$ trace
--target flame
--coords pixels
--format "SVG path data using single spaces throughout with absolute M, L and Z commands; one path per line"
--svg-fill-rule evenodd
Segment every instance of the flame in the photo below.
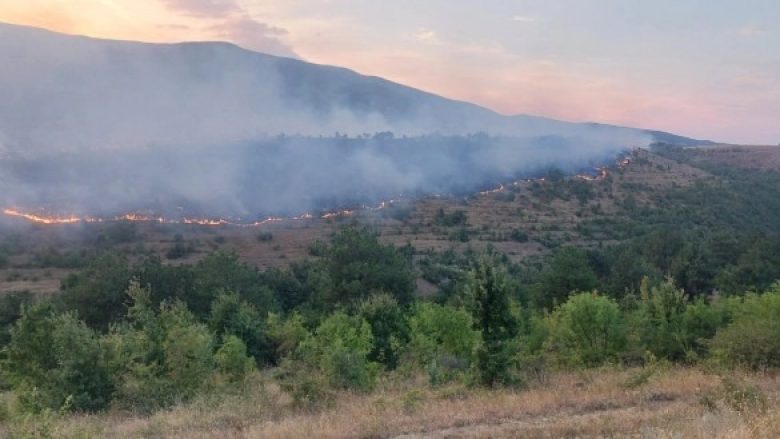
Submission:
M 8 216 L 22 218 L 34 223 L 41 224 L 71 224 L 81 222 L 82 218 L 75 216 L 59 217 L 61 216 L 47 216 L 24 212 L 11 208 L 7 208 L 2 212 Z
M 112 217 L 98 217 L 70 215 L 49 215 L 42 213 L 35 213 L 14 208 L 6 208 L 2 211 L 6 216 L 20 218 L 36 224 L 52 225 L 63 224 L 90 223 L 99 223 L 113 221 L 144 222 L 148 223 L 155 222 L 163 224 L 181 224 L 207 226 L 223 226 L 254 227 L 272 223 L 288 221 L 302 221 L 317 218 L 326 220 L 340 216 L 350 216 L 356 213 L 357 209 L 345 209 L 326 212 L 316 217 L 312 214 L 307 212 L 297 216 L 283 217 L 272 216 L 261 220 L 249 223 L 227 218 L 199 218 L 185 217 L 181 219 L 166 218 L 162 216 L 132 212 Z M 573 177 L 589 181 L 598 181 L 607 178 L 609 174 L 608 167 L 595 168 L 598 172 L 596 176 L 584 174 Z M 362 206 L 362 209 L 372 211 L 384 209 L 403 200 L 403 195 L 401 197 L 384 201 L 375 206 Z M 632 155 L 628 155 L 615 161 L 618 169 L 624 169 L 632 163 Z M 503 183 L 496 188 L 479 192 L 479 195 L 487 195 L 502 192 L 507 189 Z M 537 181 L 545 182 L 545 177 L 534 179 L 526 179 L 514 181 L 510 184 L 514 186 Z M 433 198 L 441 198 L 441 194 L 432 194 Z M 180 206 L 177 210 L 183 210 Z
M 495 193 L 499 193 L 505 190 L 505 185 L 501 184 L 496 188 L 484 191 L 482 191 L 478 194 L 485 196 L 483 195 L 487 195 Z

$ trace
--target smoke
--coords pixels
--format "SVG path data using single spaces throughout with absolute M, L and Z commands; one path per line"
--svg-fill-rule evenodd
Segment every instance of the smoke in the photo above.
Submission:
M 250 52 L 222 43 L 157 45 L 89 39 L 0 24 L 0 122 L 0 202 L 7 206 L 41 207 L 85 214 L 112 214 L 145 208 L 172 214 L 183 211 L 254 218 L 262 214 L 294 213 L 352 203 L 373 202 L 390 196 L 473 191 L 485 185 L 543 171 L 551 167 L 573 172 L 610 160 L 622 149 L 649 144 L 651 138 L 642 131 L 608 126 L 575 124 L 524 116 L 505 117 L 474 105 L 449 100 L 346 70 Z

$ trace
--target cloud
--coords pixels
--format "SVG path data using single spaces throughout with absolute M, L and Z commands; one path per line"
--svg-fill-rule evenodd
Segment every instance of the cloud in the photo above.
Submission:
M 512 21 L 523 23 L 533 23 L 539 21 L 538 17 L 529 16 L 521 15 L 516 15 L 511 18 Z
M 287 31 L 255 20 L 247 15 L 238 17 L 231 17 L 211 27 L 211 29 L 217 37 L 228 40 L 248 49 L 279 56 L 293 57 L 297 57 L 292 48 L 275 37 L 288 33 Z
M 414 35 L 417 40 L 423 42 L 433 44 L 441 44 L 441 40 L 438 35 L 435 31 L 427 28 L 420 28 Z
M 248 49 L 279 56 L 298 57 L 291 47 L 277 37 L 287 34 L 286 30 L 268 24 L 257 20 L 235 0 L 160 0 L 168 9 L 182 12 L 187 15 L 202 19 L 215 21 L 216 23 L 207 27 L 214 37 L 232 42 Z
M 193 16 L 204 17 L 224 16 L 233 13 L 242 11 L 241 7 L 237 4 L 236 0 L 160 0 L 167 8 L 179 10 Z
M 763 36 L 769 33 L 768 29 L 764 27 L 756 25 L 747 25 L 738 29 L 737 32 L 741 37 L 746 38 L 754 38 Z

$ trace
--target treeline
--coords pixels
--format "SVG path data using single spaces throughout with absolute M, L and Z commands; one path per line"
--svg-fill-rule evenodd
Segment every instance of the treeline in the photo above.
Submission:
M 137 411 L 151 411 L 190 399 L 197 395 L 238 387 L 255 369 L 268 369 L 299 404 L 313 404 L 328 400 L 336 390 L 371 391 L 386 374 L 425 375 L 432 386 L 455 381 L 477 386 L 521 386 L 553 370 L 615 364 L 637 365 L 661 360 L 688 364 L 703 361 L 722 366 L 766 369 L 780 366 L 780 286 L 769 287 L 763 294 L 689 295 L 670 280 L 643 277 L 636 289 L 617 295 L 596 292 L 600 281 L 586 252 L 563 248 L 529 286 L 526 272 L 495 253 L 431 256 L 420 265 L 424 276 L 445 285 L 438 296 L 425 299 L 415 296 L 416 273 L 411 248 L 382 245 L 372 231 L 347 227 L 335 235 L 316 260 L 261 272 L 242 263 L 232 254 L 215 253 L 192 265 L 166 265 L 153 258 L 134 265 L 115 253 L 102 255 L 63 283 L 61 294 L 38 302 L 26 295 L 5 295 L 0 302 L 2 332 L 2 385 L 14 390 L 20 407 L 28 411 L 58 410 L 95 411 L 112 407 Z

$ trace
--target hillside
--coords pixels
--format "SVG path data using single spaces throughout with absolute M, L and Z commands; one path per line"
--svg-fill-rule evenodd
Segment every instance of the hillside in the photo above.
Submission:
M 32 28 L 0 24 L 0 57 L 6 61 L 0 69 L 0 202 L 3 208 L 105 218 L 142 212 L 174 219 L 227 217 L 234 222 L 253 222 L 271 216 L 296 216 L 320 210 L 371 204 L 399 196 L 468 194 L 503 181 L 534 176 L 555 167 L 570 175 L 612 161 L 617 154 L 659 139 L 687 145 L 698 141 L 666 133 L 590 123 L 571 123 L 525 115 L 505 116 L 469 103 L 456 101 L 348 70 L 256 53 L 225 43 L 152 44 L 104 40 L 59 34 Z
M 85 148 L 107 149 L 185 144 L 205 144 L 251 139 L 261 135 L 331 135 L 335 132 L 357 134 L 392 131 L 399 135 L 489 133 L 495 135 L 533 137 L 555 134 L 569 136 L 587 132 L 642 135 L 644 131 L 606 125 L 576 124 L 525 115 L 504 116 L 470 103 L 455 101 L 378 78 L 365 76 L 345 69 L 252 52 L 224 43 L 151 44 L 93 39 L 0 23 L 0 55 L 6 62 L 0 72 L 0 131 L 6 150 L 20 152 L 21 148 L 43 152 Z M 646 132 L 660 137 L 667 133 Z
M 708 177 L 706 171 L 673 161 L 643 150 L 638 150 L 629 155 L 626 164 L 613 163 L 608 169 L 606 178 L 566 178 L 556 182 L 545 180 L 520 181 L 499 191 L 488 191 L 463 197 L 430 197 L 402 200 L 380 211 L 358 210 L 324 219 L 318 218 L 272 222 L 255 227 L 164 225 L 146 223 L 128 224 L 132 233 L 130 241 L 117 246 L 132 253 L 165 255 L 181 241 L 194 249 L 184 257 L 173 262 L 194 262 L 215 250 L 237 252 L 241 259 L 258 268 L 281 267 L 310 258 L 312 244 L 317 241 L 325 242 L 341 226 L 355 222 L 375 228 L 384 242 L 400 245 L 411 244 L 420 255 L 430 251 L 439 252 L 451 249 L 461 253 L 467 249 L 481 250 L 493 246 L 516 262 L 544 255 L 560 245 L 595 246 L 600 242 L 616 242 L 616 237 L 599 230 L 599 222 L 624 218 L 623 204 L 630 197 L 652 207 L 655 199 L 676 188 L 686 187 Z M 21 249 L 9 260 L 8 267 L 0 271 L 0 291 L 29 290 L 45 294 L 57 292 L 60 280 L 72 270 L 55 262 L 66 253 L 90 252 L 94 245 L 95 236 L 121 232 L 122 224 L 95 224 L 48 226 L 31 226 L 7 217 L 1 220 L 7 224 L 6 241 L 19 232 Z M 444 218 L 461 211 L 464 218 L 449 225 Z M 53 258 L 55 266 L 35 268 L 39 261 Z M 271 237 L 265 241 L 257 238 L 264 234 Z

